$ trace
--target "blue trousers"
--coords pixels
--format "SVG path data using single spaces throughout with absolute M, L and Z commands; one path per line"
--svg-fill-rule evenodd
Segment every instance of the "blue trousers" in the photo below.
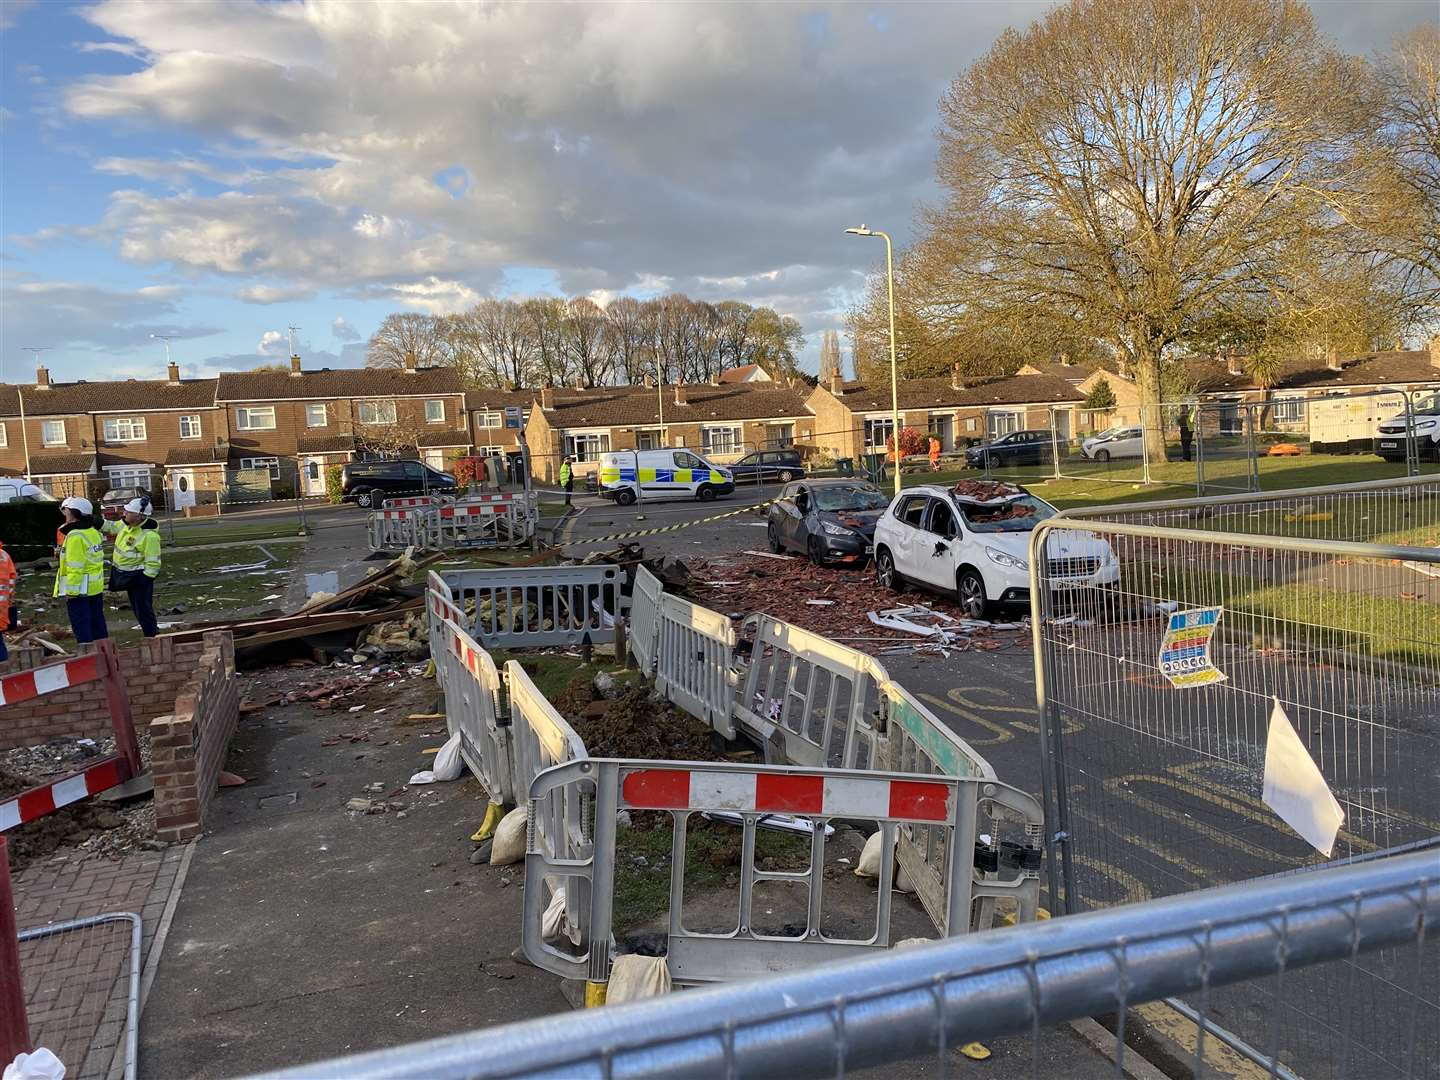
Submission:
M 142 572 L 136 572 L 125 585 L 132 610 L 140 625 L 144 636 L 149 637 L 157 636 L 159 631 L 154 608 L 154 590 L 155 580 Z
M 77 644 L 82 644 L 108 638 L 108 632 L 103 607 L 103 593 L 92 596 L 71 597 L 66 600 L 67 611 Z

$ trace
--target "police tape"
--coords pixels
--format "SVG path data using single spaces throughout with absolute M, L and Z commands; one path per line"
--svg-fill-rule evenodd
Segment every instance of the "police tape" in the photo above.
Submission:
M 779 501 L 777 498 L 767 501 L 748 505 L 720 514 L 653 528 L 612 534 L 596 537 L 572 537 L 563 541 L 560 546 L 585 545 L 644 537 L 679 531 L 695 526 L 712 523 L 753 511 L 762 510 Z

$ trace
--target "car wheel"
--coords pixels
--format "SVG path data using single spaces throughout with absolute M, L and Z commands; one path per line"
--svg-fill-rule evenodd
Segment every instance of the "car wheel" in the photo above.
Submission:
M 812 564 L 818 567 L 823 567 L 827 565 L 822 546 L 818 538 L 811 537 L 807 544 L 807 551 Z
M 630 506 L 636 502 L 636 496 L 633 489 L 626 488 L 618 492 L 616 496 L 617 503 L 622 506 Z
M 875 557 L 876 583 L 881 587 L 897 593 L 903 591 L 903 581 L 895 567 L 892 554 L 884 548 L 877 550 Z
M 1095 452 L 1094 456 L 1097 461 L 1106 462 L 1111 458 L 1110 450 L 1102 448 Z
M 972 568 L 965 568 L 957 576 L 956 601 L 965 617 L 980 620 L 986 617 L 989 606 L 986 595 L 984 581 L 980 574 Z
M 770 523 L 767 527 L 767 537 L 769 550 L 773 553 L 777 554 L 782 553 L 783 546 L 776 528 L 774 524 Z
M 787 483 L 794 479 L 794 475 L 791 471 L 783 470 L 779 473 L 778 478 L 779 482 Z
M 697 492 L 697 496 L 700 501 L 705 502 L 713 501 L 716 497 L 716 492 L 713 486 L 707 484 L 700 486 Z
M 368 509 L 372 507 L 373 503 L 373 493 L 368 491 L 355 492 L 355 500 L 357 505 L 363 509 Z

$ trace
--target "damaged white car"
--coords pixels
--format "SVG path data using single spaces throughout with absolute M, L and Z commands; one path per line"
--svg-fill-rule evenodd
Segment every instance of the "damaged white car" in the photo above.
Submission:
M 964 480 L 954 488 L 927 485 L 911 488 L 896 496 L 876 526 L 874 558 L 878 583 L 897 592 L 907 581 L 952 594 L 965 615 L 973 620 L 991 617 L 1001 605 L 1030 603 L 1029 534 L 1038 522 L 1058 513 L 1055 508 L 1017 485 Z M 1085 533 L 1053 532 L 1047 542 L 1047 578 L 1055 588 L 1115 587 L 1120 577 L 1120 565 L 1109 543 Z

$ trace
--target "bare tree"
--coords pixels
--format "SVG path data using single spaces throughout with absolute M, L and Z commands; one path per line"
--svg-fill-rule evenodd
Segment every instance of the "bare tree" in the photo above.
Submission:
M 720 371 L 749 363 L 753 345 L 751 333 L 755 309 L 749 304 L 739 301 L 722 301 L 714 306 L 719 322 L 718 333 L 719 367 Z
M 820 348 L 819 369 L 818 373 L 821 384 L 826 384 L 833 378 L 840 377 L 842 373 L 842 363 L 839 333 L 832 329 L 828 329 L 823 332 Z
M 1078 331 L 1110 343 L 1135 374 L 1143 404 L 1159 402 L 1162 359 L 1198 321 L 1218 309 L 1263 294 L 1287 271 L 1281 260 L 1287 246 L 1353 200 L 1363 168 L 1360 151 L 1373 125 L 1367 96 L 1351 92 L 1360 66 L 1325 44 L 1305 7 L 1287 0 L 1069 0 L 1022 33 L 1008 30 L 982 59 L 954 81 L 941 103 L 939 176 L 947 201 L 926 215 L 926 236 L 913 254 L 912 282 L 941 293 L 954 312 L 1038 305 L 1065 316 Z M 1164 457 L 1159 423 L 1147 424 L 1146 445 L 1156 460 Z
M 369 367 L 392 368 L 404 368 L 407 357 L 412 357 L 418 367 L 436 366 L 446 362 L 448 352 L 444 321 L 434 316 L 412 312 L 388 315 L 369 341 L 366 362 Z
M 567 367 L 584 387 L 595 387 L 608 382 L 612 367 L 611 358 L 606 342 L 606 323 L 604 310 L 587 297 L 579 297 L 567 301 L 563 318 L 564 344 L 568 361 Z
M 525 300 L 521 306 L 524 317 L 525 330 L 533 346 L 536 378 L 542 385 L 565 385 L 567 380 L 564 320 L 565 301 L 550 296 Z
M 754 345 L 749 362 L 757 363 L 778 379 L 788 379 L 798 375 L 798 351 L 803 348 L 805 335 L 799 321 L 789 316 L 781 316 L 771 307 L 756 308 L 752 325 Z
M 632 384 L 642 382 L 653 364 L 653 357 L 648 347 L 650 337 L 646 322 L 644 306 L 632 297 L 618 297 L 605 308 L 607 342 L 617 378 Z

